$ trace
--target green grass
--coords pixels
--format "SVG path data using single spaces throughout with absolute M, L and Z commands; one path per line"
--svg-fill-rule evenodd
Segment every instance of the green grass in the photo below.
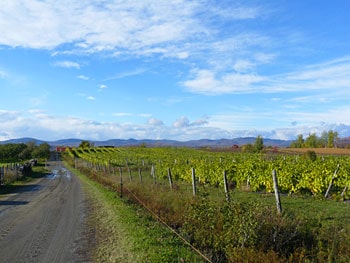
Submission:
M 303 219 L 316 219 L 320 221 L 325 225 L 350 225 L 350 203 L 332 200 L 326 200 L 309 196 L 291 196 L 281 195 L 282 210 L 286 213 L 292 213 Z M 230 192 L 232 200 L 236 200 L 242 202 L 260 202 L 269 206 L 275 206 L 275 198 L 274 194 L 266 194 L 246 192 L 237 190 Z
M 93 214 L 90 223 L 98 226 L 98 246 L 94 254 L 96 262 L 203 262 L 203 260 L 196 254 L 177 237 L 161 224 L 155 220 L 139 206 L 135 205 L 124 199 L 120 199 L 118 194 L 114 191 L 103 186 L 91 180 L 77 171 L 72 169 L 76 175 L 80 178 L 92 204 L 93 208 Z

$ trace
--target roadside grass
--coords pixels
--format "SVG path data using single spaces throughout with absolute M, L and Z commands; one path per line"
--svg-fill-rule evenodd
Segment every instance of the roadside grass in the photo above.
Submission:
M 144 209 L 125 199 L 119 199 L 119 193 L 88 178 L 80 172 L 64 164 L 68 167 L 78 176 L 83 184 L 85 190 L 92 205 L 92 214 L 89 220 L 90 224 L 96 226 L 97 244 L 97 248 L 94 255 L 96 262 L 202 262 L 204 261 L 179 239 L 161 224 L 153 219 Z

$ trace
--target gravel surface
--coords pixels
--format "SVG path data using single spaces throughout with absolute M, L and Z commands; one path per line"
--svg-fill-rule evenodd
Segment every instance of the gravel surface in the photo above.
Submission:
M 0 195 L 0 262 L 92 262 L 91 257 L 94 241 L 95 234 L 93 228 L 88 226 L 87 220 L 90 208 L 85 196 L 80 182 L 76 176 L 62 166 L 60 161 L 48 163 L 52 173 L 44 178 L 33 180 L 28 184 L 18 187 L 12 194 Z

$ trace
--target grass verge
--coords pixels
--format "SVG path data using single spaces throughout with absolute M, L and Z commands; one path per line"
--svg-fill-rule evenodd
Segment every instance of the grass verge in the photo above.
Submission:
M 203 262 L 203 260 L 161 224 L 153 219 L 145 210 L 125 200 L 119 198 L 116 192 L 101 185 L 88 178 L 80 172 L 69 167 L 80 179 L 92 205 L 92 214 L 89 220 L 90 225 L 96 226 L 97 247 L 94 253 L 94 260 L 97 262 Z

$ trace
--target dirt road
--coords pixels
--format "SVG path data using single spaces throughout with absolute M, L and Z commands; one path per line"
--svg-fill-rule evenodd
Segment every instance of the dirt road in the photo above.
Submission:
M 86 222 L 88 207 L 80 182 L 76 177 L 63 167 L 60 161 L 50 163 L 52 174 L 44 178 L 38 179 L 25 186 L 21 186 L 13 193 L 5 195 L 0 195 L 0 262 L 92 262 L 89 258 L 89 251 L 92 242 Z

